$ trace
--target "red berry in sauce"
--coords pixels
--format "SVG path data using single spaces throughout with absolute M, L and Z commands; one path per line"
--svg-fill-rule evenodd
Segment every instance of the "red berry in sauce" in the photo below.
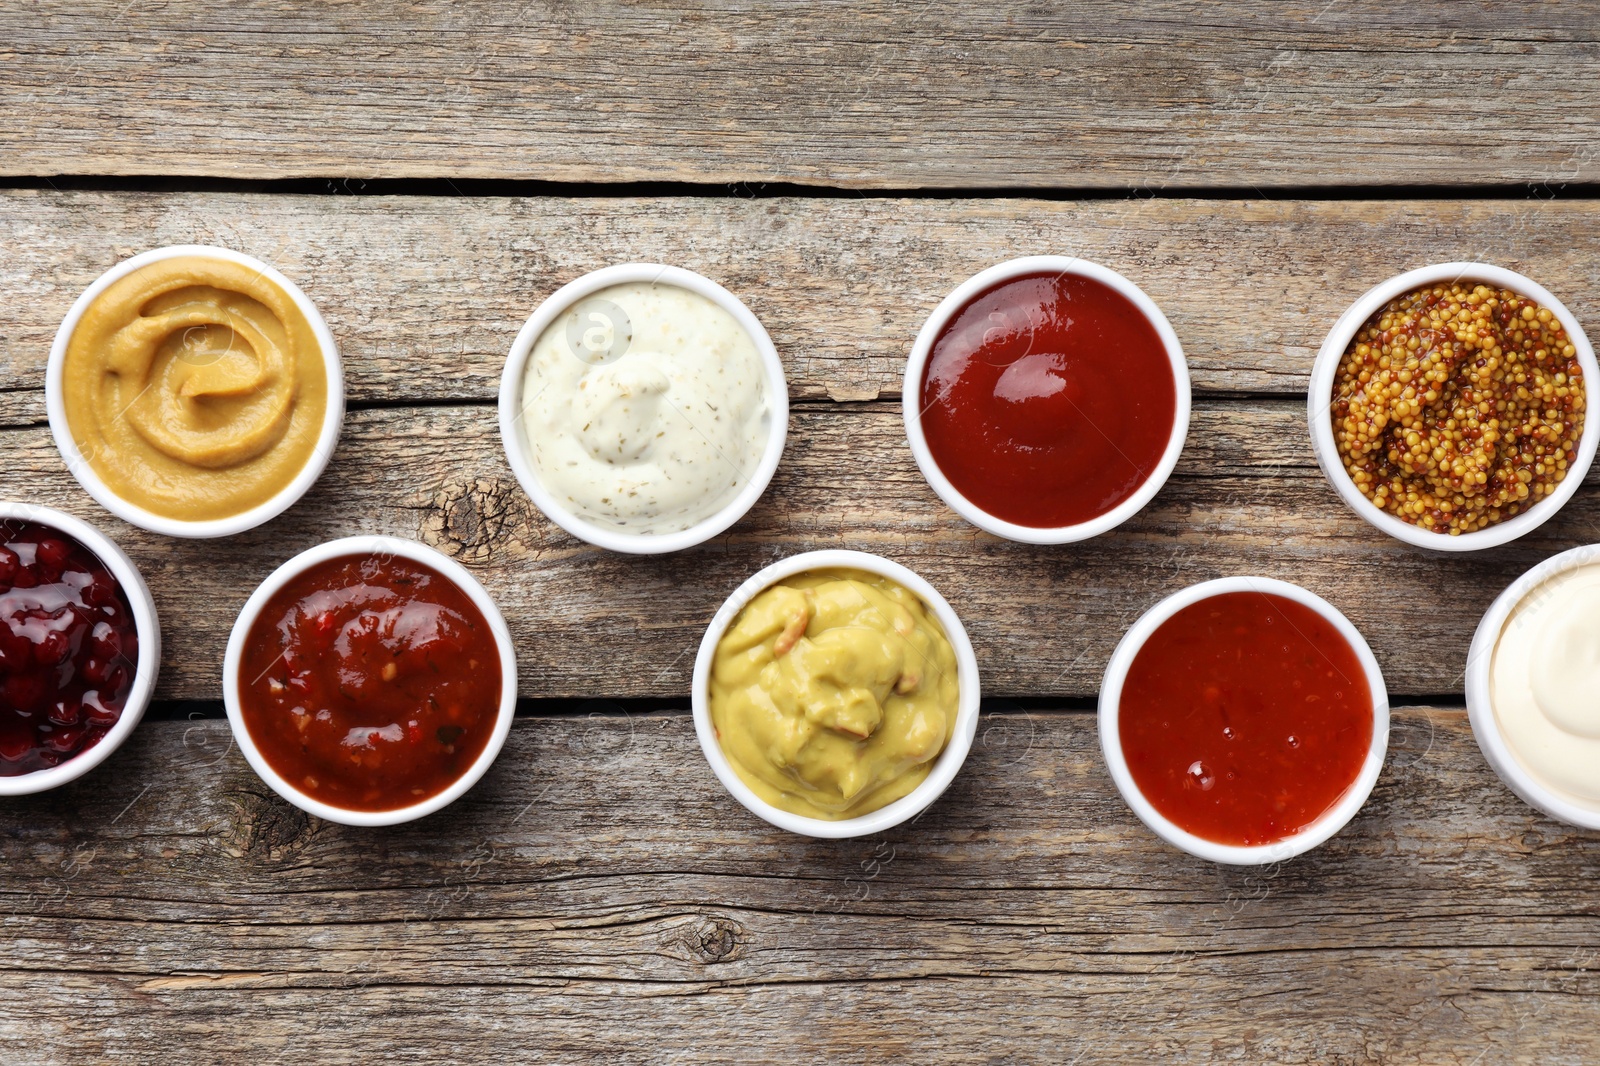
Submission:
M 94 606 L 108 606 L 118 603 L 119 589 L 114 578 L 107 571 L 92 575 L 91 580 L 84 589 L 82 597 L 85 603 Z
M 64 754 L 74 753 L 82 742 L 91 726 L 87 724 L 68 726 L 56 726 L 51 734 L 45 737 L 45 741 L 53 751 Z
M 60 664 L 72 650 L 67 633 L 60 630 L 50 630 L 35 644 L 34 659 L 41 666 L 50 666 Z
M 59 580 L 66 569 L 71 550 L 63 540 L 53 537 L 43 537 L 37 543 L 35 549 L 35 564 L 42 576 L 53 582 Z
M 81 702 L 71 699 L 59 699 L 54 701 L 48 713 L 49 720 L 54 724 L 63 725 L 75 725 L 81 720 L 83 708 Z
M 105 684 L 109 677 L 110 669 L 109 664 L 104 660 L 98 658 L 90 657 L 82 661 L 79 668 L 81 675 L 86 682 L 97 687 Z
M 37 739 L 30 729 L 26 732 L 15 731 L 0 735 L 0 760 L 7 762 L 21 762 L 37 747 Z
M 85 715 L 90 721 L 107 725 L 115 723 L 120 716 L 121 704 L 109 696 L 104 696 L 96 690 L 89 690 L 82 696 L 82 708 Z
M 90 632 L 93 654 L 100 659 L 113 659 L 122 653 L 122 640 L 118 631 L 107 622 L 95 622 Z
M 12 634 L 8 628 L 0 625 L 0 678 L 10 673 L 26 669 L 32 661 L 31 643 L 24 638 Z
M 0 522 L 0 776 L 13 776 L 56 765 L 95 745 L 120 718 L 132 685 L 138 644 L 130 609 L 119 583 L 97 556 L 73 538 L 42 524 L 10 520 Z
M 111 694 L 120 693 L 125 694 L 131 687 L 131 672 L 126 665 L 120 662 L 113 662 L 109 668 L 107 681 L 103 687 L 106 692 Z M 113 702 L 119 702 L 119 697 L 113 696 L 107 697 Z

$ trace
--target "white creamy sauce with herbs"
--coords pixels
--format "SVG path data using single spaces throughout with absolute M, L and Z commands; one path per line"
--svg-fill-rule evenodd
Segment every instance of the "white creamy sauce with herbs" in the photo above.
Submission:
M 582 299 L 544 330 L 532 349 L 522 393 L 523 434 L 533 466 L 544 488 L 579 516 L 600 527 L 624 533 L 659 534 L 685 531 L 724 508 L 751 479 L 764 456 L 772 414 L 761 358 L 750 335 L 727 310 L 703 296 L 672 284 L 630 283 L 607 288 Z

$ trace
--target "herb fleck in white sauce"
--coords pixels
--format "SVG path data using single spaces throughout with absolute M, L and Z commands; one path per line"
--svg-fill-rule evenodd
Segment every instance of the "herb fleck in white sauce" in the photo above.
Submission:
M 631 283 L 606 289 L 583 299 L 542 333 L 533 348 L 523 388 L 523 434 L 533 466 L 543 486 L 577 515 L 600 527 L 627 533 L 662 534 L 687 530 L 725 507 L 750 480 L 763 457 L 772 415 L 762 363 L 752 338 L 730 313 L 707 298 L 678 286 Z

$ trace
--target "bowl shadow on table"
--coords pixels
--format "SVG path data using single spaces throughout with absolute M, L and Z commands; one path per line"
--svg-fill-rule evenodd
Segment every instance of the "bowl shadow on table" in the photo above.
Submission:
M 814 548 L 853 547 L 881 554 L 917 570 L 949 599 L 971 634 L 988 694 L 1017 697 L 1094 697 L 1110 650 L 1139 614 L 1169 593 L 1207 578 L 1250 573 L 1296 581 L 1338 606 L 1369 639 L 1393 693 L 1457 693 L 1472 627 L 1499 589 L 1549 553 L 1600 538 L 1600 501 L 1589 484 L 1553 520 L 1521 541 L 1463 558 L 1412 548 L 1380 534 L 1347 511 L 1316 468 L 1304 436 L 1304 411 L 1288 399 L 1245 403 L 1200 397 L 1187 449 L 1172 478 L 1146 509 L 1116 530 L 1079 544 L 1054 548 L 1013 544 L 975 530 L 944 507 L 915 470 L 894 403 L 795 407 L 790 447 L 771 487 L 742 522 L 705 545 L 663 558 L 628 558 L 583 545 L 553 527 L 518 495 L 493 441 L 494 423 L 477 408 L 430 409 L 428 420 L 389 410 L 353 411 L 334 463 L 302 502 L 266 528 L 206 546 L 176 543 L 124 527 L 112 529 L 149 578 L 170 637 L 158 698 L 212 698 L 225 635 L 250 589 L 293 552 L 334 536 L 362 532 L 417 537 L 468 564 L 503 608 L 518 648 L 522 692 L 546 698 L 674 698 L 686 693 L 694 649 L 717 606 L 744 578 L 776 559 Z M 87 512 L 59 475 L 47 501 Z M 861 448 L 881 450 L 881 462 L 863 463 Z M 409 449 L 410 464 L 394 463 L 395 448 Z
M 79 958 L 136 975 L 255 973 L 262 1004 L 304 982 L 367 992 L 407 987 L 423 958 L 435 982 L 543 987 L 556 1000 L 516 1008 L 532 1022 L 576 994 L 619 1005 L 642 994 L 766 988 L 797 1010 L 811 988 L 845 984 L 867 999 L 828 999 L 857 1025 L 887 980 L 903 995 L 948 997 L 951 981 L 973 979 L 1051 1031 L 1126 1040 L 1177 995 L 1229 1025 L 1297 1007 L 1245 1004 L 1248 988 L 1315 986 L 1362 1016 L 1408 1025 L 1489 980 L 1532 995 L 1590 964 L 1577 956 L 1600 935 L 1600 918 L 1572 901 L 1600 872 L 1600 837 L 1554 824 L 1518 802 L 1482 764 L 1461 710 L 1399 707 L 1388 765 L 1367 807 L 1329 843 L 1278 868 L 1212 866 L 1162 845 L 1119 800 L 1101 763 L 1092 711 L 995 700 L 984 713 L 967 767 L 926 815 L 878 837 L 829 842 L 785 834 L 738 807 L 706 768 L 685 709 L 631 713 L 625 705 L 518 719 L 502 757 L 474 790 L 447 810 L 408 825 L 364 830 L 315 821 L 269 793 L 230 746 L 224 721 L 149 721 L 97 772 L 50 795 L 0 803 L 0 846 L 9 876 L 0 901 L 25 954 Z M 199 1009 L 174 987 L 158 994 L 168 1009 Z M 159 941 L 144 942 L 129 923 L 158 923 Z
M 1133 891 L 1152 901 L 1218 902 L 1269 877 L 1278 899 L 1340 898 L 1381 884 L 1413 894 L 1443 889 L 1433 875 L 1448 875 L 1451 892 L 1470 886 L 1506 893 L 1549 877 L 1600 874 L 1600 836 L 1560 825 L 1523 806 L 1483 765 L 1461 710 L 1397 707 L 1388 763 L 1370 801 L 1345 830 L 1305 857 L 1271 867 L 1228 869 L 1171 850 L 1143 827 L 1119 799 L 1101 762 L 1093 715 L 1087 708 L 1056 710 L 1002 699 L 987 702 L 969 760 L 946 793 L 918 819 L 874 837 L 832 842 L 799 837 L 771 827 L 736 805 L 705 767 L 685 710 L 634 712 L 612 703 L 558 717 L 519 717 L 505 752 L 479 785 L 453 807 L 408 826 L 361 830 L 321 822 L 276 799 L 244 764 L 220 721 L 148 722 L 104 768 L 50 796 L 6 801 L 10 858 L 27 860 L 29 850 L 184 835 L 187 852 L 238 883 L 270 890 L 274 870 L 299 869 L 327 890 L 419 886 L 487 848 L 496 852 L 495 885 L 544 884 L 567 870 L 601 867 L 609 875 L 658 874 L 665 858 L 693 877 L 792 878 L 799 901 L 925 912 L 942 897 L 1001 887 L 1068 904 L 1078 892 Z

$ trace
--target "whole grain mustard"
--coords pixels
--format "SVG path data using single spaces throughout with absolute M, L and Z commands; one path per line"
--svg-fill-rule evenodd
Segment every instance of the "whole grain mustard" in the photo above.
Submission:
M 1468 281 L 1421 287 L 1390 301 L 1365 323 L 1345 351 L 1333 387 L 1332 419 L 1335 441 L 1342 463 L 1358 489 L 1377 506 L 1402 520 L 1444 535 L 1475 532 L 1521 513 L 1553 492 L 1574 462 L 1585 419 L 1585 389 L 1575 347 L 1557 316 L 1525 295 Z

